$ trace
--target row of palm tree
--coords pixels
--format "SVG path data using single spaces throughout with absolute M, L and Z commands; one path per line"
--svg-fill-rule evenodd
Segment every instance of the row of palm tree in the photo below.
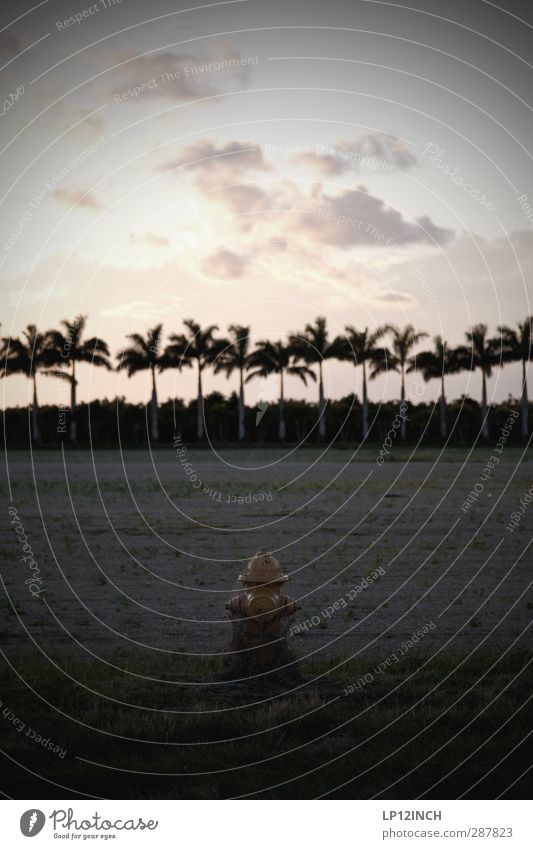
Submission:
M 459 371 L 480 369 L 482 378 L 481 407 L 483 437 L 489 438 L 488 423 L 487 380 L 494 366 L 516 361 L 522 362 L 521 409 L 522 437 L 528 437 L 528 402 L 526 370 L 533 348 L 533 315 L 515 327 L 499 326 L 497 337 L 489 338 L 486 324 L 475 324 L 466 334 L 466 344 L 451 349 L 440 336 L 434 337 L 433 348 L 415 353 L 414 349 L 428 334 L 415 330 L 410 323 L 402 329 L 388 323 L 373 331 L 346 326 L 345 334 L 330 339 L 325 318 L 319 317 L 298 333 L 290 333 L 287 342 L 262 340 L 251 350 L 250 327 L 233 324 L 228 327 L 228 338 L 217 337 L 217 325 L 202 327 L 192 319 L 184 320 L 184 332 L 170 335 L 168 344 L 163 347 L 161 323 L 146 332 L 146 336 L 136 333 L 128 335 L 129 345 L 117 353 L 117 370 L 125 369 L 129 377 L 145 369 L 151 373 L 150 431 L 153 441 L 159 438 L 158 407 L 156 374 L 168 369 L 181 369 L 195 366 L 197 373 L 197 438 L 204 436 L 204 401 L 202 377 L 207 366 L 228 376 L 237 371 L 239 378 L 238 415 L 238 440 L 245 440 L 245 383 L 274 374 L 279 377 L 278 434 L 281 441 L 286 435 L 284 412 L 284 379 L 288 375 L 318 383 L 318 432 L 321 439 L 326 437 L 326 400 L 322 365 L 328 358 L 351 362 L 362 369 L 362 439 L 369 434 L 367 381 L 391 369 L 401 376 L 401 404 L 406 405 L 405 378 L 408 373 L 419 370 L 426 382 L 438 378 L 441 384 L 439 400 L 441 437 L 447 437 L 445 377 Z M 36 376 L 38 372 L 64 380 L 70 385 L 70 440 L 76 443 L 76 366 L 83 362 L 108 369 L 113 369 L 107 344 L 98 337 L 84 339 L 86 316 L 79 315 L 72 321 L 61 321 L 61 329 L 40 333 L 34 325 L 29 325 L 19 338 L 2 338 L 0 376 L 23 373 L 33 382 L 33 401 L 31 409 L 32 439 L 40 442 L 39 413 Z M 402 415 L 400 437 L 405 440 L 406 417 Z
M 33 324 L 28 325 L 21 338 L 1 338 L 0 375 L 4 377 L 17 373 L 26 375 L 33 382 L 33 400 L 31 412 L 32 439 L 36 442 L 40 442 L 39 411 L 36 377 L 38 372 L 64 379 L 70 386 L 70 437 L 72 442 L 76 443 L 76 390 L 77 386 L 76 365 L 81 362 L 85 362 L 111 369 L 110 356 L 106 343 L 96 337 L 82 340 L 87 317 L 79 316 L 73 321 L 61 321 L 64 332 L 52 329 L 41 334 Z

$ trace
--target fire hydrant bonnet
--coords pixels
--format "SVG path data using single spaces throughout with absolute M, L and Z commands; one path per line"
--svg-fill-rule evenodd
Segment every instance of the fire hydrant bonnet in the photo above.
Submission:
M 244 584 L 257 583 L 257 584 L 282 583 L 289 580 L 288 576 L 283 574 L 279 563 L 275 557 L 269 553 L 265 547 L 262 547 L 253 558 L 249 561 L 245 570 L 239 577 L 239 581 Z

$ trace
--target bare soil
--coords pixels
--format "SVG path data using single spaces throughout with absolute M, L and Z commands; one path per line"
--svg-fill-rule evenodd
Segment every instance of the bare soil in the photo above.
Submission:
M 207 449 L 188 451 L 189 475 L 175 450 L 108 452 L 83 451 L 10 453 L 3 502 L 16 509 L 41 576 L 43 592 L 33 597 L 25 581 L 32 575 L 6 508 L 1 555 L 4 582 L 2 644 L 52 652 L 68 647 L 79 660 L 130 654 L 161 657 L 220 658 L 231 636 L 224 604 L 235 590 L 237 573 L 260 546 L 267 545 L 290 576 L 289 592 L 301 606 L 292 625 L 294 650 L 306 663 L 360 658 L 367 653 L 384 660 L 404 650 L 432 655 L 442 648 L 462 651 L 482 645 L 502 652 L 513 644 L 531 647 L 531 549 L 533 504 L 512 533 L 506 527 L 532 482 L 532 462 L 516 449 L 507 448 L 475 502 L 465 513 L 461 505 L 479 482 L 493 450 L 489 447 L 471 452 L 426 450 L 412 458 L 406 449 L 381 467 L 376 464 L 377 449 L 358 453 L 334 448 L 321 457 L 318 449 L 281 454 L 279 449 L 224 450 L 219 457 Z M 430 622 L 435 626 L 413 642 L 413 635 Z M 361 584 L 373 572 L 377 576 L 365 586 Z

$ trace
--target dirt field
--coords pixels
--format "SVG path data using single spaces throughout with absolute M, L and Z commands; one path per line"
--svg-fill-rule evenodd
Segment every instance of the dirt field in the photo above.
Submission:
M 506 528 L 533 480 L 533 463 L 509 447 L 484 481 L 481 476 L 494 450 L 487 448 L 469 452 L 425 450 L 410 460 L 407 449 L 380 467 L 370 449 L 354 458 L 349 450 L 331 450 L 321 458 L 318 451 L 304 450 L 283 456 L 277 450 L 227 450 L 218 457 L 208 450 L 159 450 L 152 456 L 144 452 L 40 452 L 32 458 L 12 451 L 3 488 L 5 506 L 1 554 L 4 581 L 2 643 L 9 650 L 16 646 L 34 651 L 34 642 L 52 654 L 67 648 L 80 660 L 134 653 L 144 660 L 169 653 L 218 656 L 230 637 L 224 605 L 236 585 L 236 577 L 245 562 L 262 545 L 267 545 L 290 575 L 289 591 L 302 605 L 293 623 L 295 651 L 308 662 L 369 655 L 385 658 L 398 650 L 420 627 L 434 623 L 411 650 L 430 654 L 444 646 L 462 651 L 482 644 L 490 649 L 532 645 L 530 625 L 533 596 L 530 586 L 533 504 L 527 508 L 513 532 Z M 478 493 L 468 509 L 461 509 L 472 490 Z M 21 525 L 32 554 L 23 549 Z

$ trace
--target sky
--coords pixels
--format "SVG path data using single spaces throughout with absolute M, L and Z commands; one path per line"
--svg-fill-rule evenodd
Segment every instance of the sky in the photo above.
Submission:
M 165 334 L 181 332 L 183 319 L 218 325 L 222 337 L 231 323 L 251 326 L 252 340 L 283 338 L 324 314 L 332 336 L 342 334 L 346 325 L 375 328 L 385 323 L 408 324 L 459 345 L 471 323 L 486 322 L 491 331 L 532 315 L 533 222 L 531 74 L 533 13 L 520 3 L 418 1 L 411 4 L 365 0 L 323 2 L 240 0 L 194 6 L 162 0 L 99 0 L 95 2 L 3 2 L 0 39 L 3 97 L 2 144 L 1 334 L 16 337 L 30 321 L 44 331 L 78 314 L 88 315 L 87 332 L 105 339 L 114 355 L 125 345 L 127 335 L 163 323 Z M 149 378 L 82 366 L 77 394 L 81 400 L 125 395 L 137 403 L 149 398 Z M 361 388 L 353 366 L 328 361 L 325 370 L 327 396 L 337 399 Z M 194 396 L 195 374 L 188 370 L 159 376 L 159 399 Z M 520 393 L 519 365 L 495 370 L 488 387 L 497 402 Z M 29 386 L 23 376 L 3 380 L 2 406 L 27 403 Z M 450 377 L 448 397 L 480 396 L 480 374 Z M 372 399 L 399 397 L 399 378 L 389 373 L 370 385 Z M 64 392 L 59 380 L 39 378 L 40 403 L 57 403 Z M 416 374 L 408 387 L 412 397 L 436 398 L 438 380 L 423 386 Z M 237 381 L 207 374 L 205 389 L 230 392 Z M 314 400 L 317 388 L 287 381 L 287 394 Z M 261 391 L 250 385 L 248 401 Z

